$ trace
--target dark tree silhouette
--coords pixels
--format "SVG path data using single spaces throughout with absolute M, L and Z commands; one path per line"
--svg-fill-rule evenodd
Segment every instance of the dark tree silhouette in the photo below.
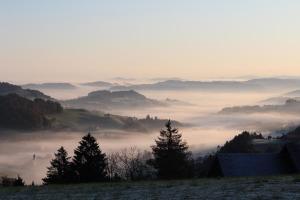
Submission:
M 25 184 L 22 178 L 18 175 L 17 178 L 11 178 L 4 176 L 5 177 L 1 177 L 2 181 L 0 181 L 0 184 L 5 187 L 14 186 L 24 186 Z
M 200 157 L 196 159 L 195 166 L 195 172 L 197 177 L 214 177 L 219 176 L 219 174 L 215 172 L 214 168 L 212 168 L 214 164 L 216 161 L 216 157 L 218 153 L 258 153 L 258 152 L 253 143 L 254 138 L 255 139 L 264 139 L 264 138 L 261 134 L 246 132 L 248 131 L 245 131 L 237 135 L 232 139 L 231 140 L 226 142 L 223 146 L 218 146 L 218 150 L 214 153 L 207 155 L 204 157 Z M 272 153 L 272 148 L 269 148 L 267 151 L 271 150 Z
M 13 184 L 15 186 L 24 186 L 25 184 L 25 183 L 22 178 L 18 175 Z
M 107 162 L 106 155 L 102 153 L 96 140 L 89 132 L 87 135 L 83 137 L 79 144 L 79 146 L 75 149 L 74 153 L 73 164 L 73 168 L 78 176 L 78 180 L 81 182 L 95 182 L 102 181 L 106 180 L 106 173 L 105 168 L 106 170 Z
M 72 178 L 71 165 L 70 161 L 70 157 L 68 157 L 68 154 L 64 147 L 62 147 L 58 149 L 57 153 L 53 154 L 55 155 L 55 158 L 50 162 L 51 166 L 49 167 L 48 168 L 47 177 L 43 179 L 43 182 L 46 184 L 57 184 L 70 182 Z
M 220 148 L 218 152 L 219 153 L 256 153 L 256 151 L 252 142 L 255 139 L 264 139 L 264 137 L 260 134 L 255 133 L 250 133 L 246 131 L 245 131 L 240 134 L 236 136 L 231 140 L 226 142 L 223 147 Z
M 170 119 L 166 124 L 166 129 L 160 131 L 160 135 L 156 141 L 155 139 L 156 145 L 152 146 L 152 149 L 154 157 L 153 163 L 155 168 L 158 170 L 158 178 L 163 179 L 175 179 L 186 178 L 191 175 L 191 154 L 188 150 L 187 143 L 182 141 L 182 134 L 178 133 L 178 129 L 172 127 Z

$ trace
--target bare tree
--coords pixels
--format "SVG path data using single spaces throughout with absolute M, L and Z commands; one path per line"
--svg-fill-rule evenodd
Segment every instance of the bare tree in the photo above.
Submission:
M 119 153 L 117 152 L 113 152 L 115 153 L 108 154 L 107 157 L 107 165 L 106 172 L 107 170 L 107 175 L 110 181 L 114 181 L 119 180 L 121 179 L 120 174 L 119 157 Z
M 153 167 L 147 164 L 147 161 L 151 159 L 153 155 L 149 152 L 145 151 L 144 152 L 140 150 L 135 147 L 132 147 L 128 149 L 124 149 L 119 152 L 117 152 L 113 153 L 108 156 L 108 165 L 107 172 L 112 180 L 117 179 L 130 180 L 134 181 L 141 180 L 145 180 L 154 179 L 156 174 L 155 171 Z

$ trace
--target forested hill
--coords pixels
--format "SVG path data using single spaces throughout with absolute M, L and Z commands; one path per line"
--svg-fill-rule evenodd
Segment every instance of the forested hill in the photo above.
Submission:
M 168 121 L 165 119 L 152 118 L 149 116 L 144 119 L 140 119 L 133 117 L 131 117 L 107 114 L 100 112 L 93 112 L 81 109 L 65 109 L 58 103 L 53 101 L 40 99 L 30 100 L 15 94 L 8 94 L 10 95 L 0 96 L 0 128 L 16 130 L 39 130 L 43 129 L 50 130 L 62 130 L 83 131 L 103 129 L 110 129 L 128 131 L 136 131 L 145 132 L 153 130 L 158 130 Z M 181 123 L 174 121 L 174 124 L 179 127 L 183 126 Z
M 160 119 L 156 117 L 152 117 L 148 116 L 142 119 L 134 117 L 106 114 L 101 112 L 84 110 L 85 109 L 66 109 L 61 113 L 48 116 L 54 119 L 53 121 L 52 128 L 56 130 L 63 130 L 80 131 L 87 132 L 85 131 L 112 130 L 129 131 L 146 133 L 153 131 L 159 131 L 164 125 L 168 120 L 166 119 Z M 175 126 L 178 127 L 188 126 L 190 124 L 183 124 L 177 121 L 172 121 Z
M 46 115 L 50 114 L 59 113 L 63 112 L 63 108 L 59 103 L 48 100 L 46 101 L 42 99 L 29 100 L 16 94 L 9 94 L 4 96 L 0 96 L 0 127 L 4 128 L 13 129 L 39 129 L 49 127 L 51 124 L 51 120 L 47 119 Z
M 37 98 L 43 99 L 46 100 L 55 100 L 49 96 L 46 95 L 41 92 L 36 90 L 24 89 L 22 87 L 8 83 L 4 82 L 0 82 L 0 96 L 11 94 L 16 94 L 23 97 L 28 99 L 33 100 Z
M 90 110 L 97 110 L 99 107 L 103 111 L 109 111 L 117 109 L 133 109 L 160 106 L 167 106 L 167 103 L 156 100 L 150 99 L 141 94 L 136 92 L 132 90 L 126 91 L 114 91 L 100 90 L 89 93 L 87 96 L 80 97 L 76 99 L 67 100 L 62 102 L 65 107 L 76 108 L 82 108 Z

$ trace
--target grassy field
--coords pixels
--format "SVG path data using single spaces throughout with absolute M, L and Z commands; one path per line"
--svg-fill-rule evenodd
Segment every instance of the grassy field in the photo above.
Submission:
M 68 185 L 40 186 L 32 186 L 17 188 L 6 188 L 0 187 L 0 199 L 5 199 L 9 200 L 14 199 L 41 199 L 45 200 L 50 199 L 60 200 L 67 199 L 99 199 L 103 200 L 108 199 L 134 199 L 138 200 L 157 199 L 171 200 L 184 199 L 229 199 L 227 200 L 237 199 L 300 199 L 300 176 L 283 176 L 281 177 L 270 177 L 248 178 L 205 179 L 177 181 L 164 181 L 121 183 L 110 183 L 90 184 Z

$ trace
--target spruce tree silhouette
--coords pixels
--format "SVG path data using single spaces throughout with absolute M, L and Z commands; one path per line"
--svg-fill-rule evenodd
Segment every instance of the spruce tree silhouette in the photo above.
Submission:
M 189 177 L 190 172 L 191 154 L 188 150 L 187 143 L 182 141 L 182 134 L 178 133 L 178 129 L 172 127 L 170 119 L 166 124 L 166 129 L 160 131 L 160 135 L 156 141 L 155 139 L 156 145 L 152 146 L 152 149 L 154 157 L 154 166 L 158 171 L 158 178 L 163 179 L 178 179 L 185 178 Z
M 25 183 L 22 178 L 18 175 L 13 184 L 15 186 L 24 186 L 25 184 Z
M 87 135 L 83 137 L 79 144 L 79 146 L 75 149 L 74 153 L 73 164 L 73 168 L 78 176 L 80 182 L 97 182 L 106 180 L 106 174 L 105 170 L 107 165 L 107 162 L 106 155 L 102 153 L 96 140 L 89 132 Z
M 70 182 L 72 178 L 71 172 L 71 168 L 70 157 L 68 157 L 68 154 L 64 147 L 60 147 L 55 155 L 55 158 L 50 162 L 51 166 L 49 167 L 48 168 L 47 177 L 43 179 L 44 184 L 57 184 Z

